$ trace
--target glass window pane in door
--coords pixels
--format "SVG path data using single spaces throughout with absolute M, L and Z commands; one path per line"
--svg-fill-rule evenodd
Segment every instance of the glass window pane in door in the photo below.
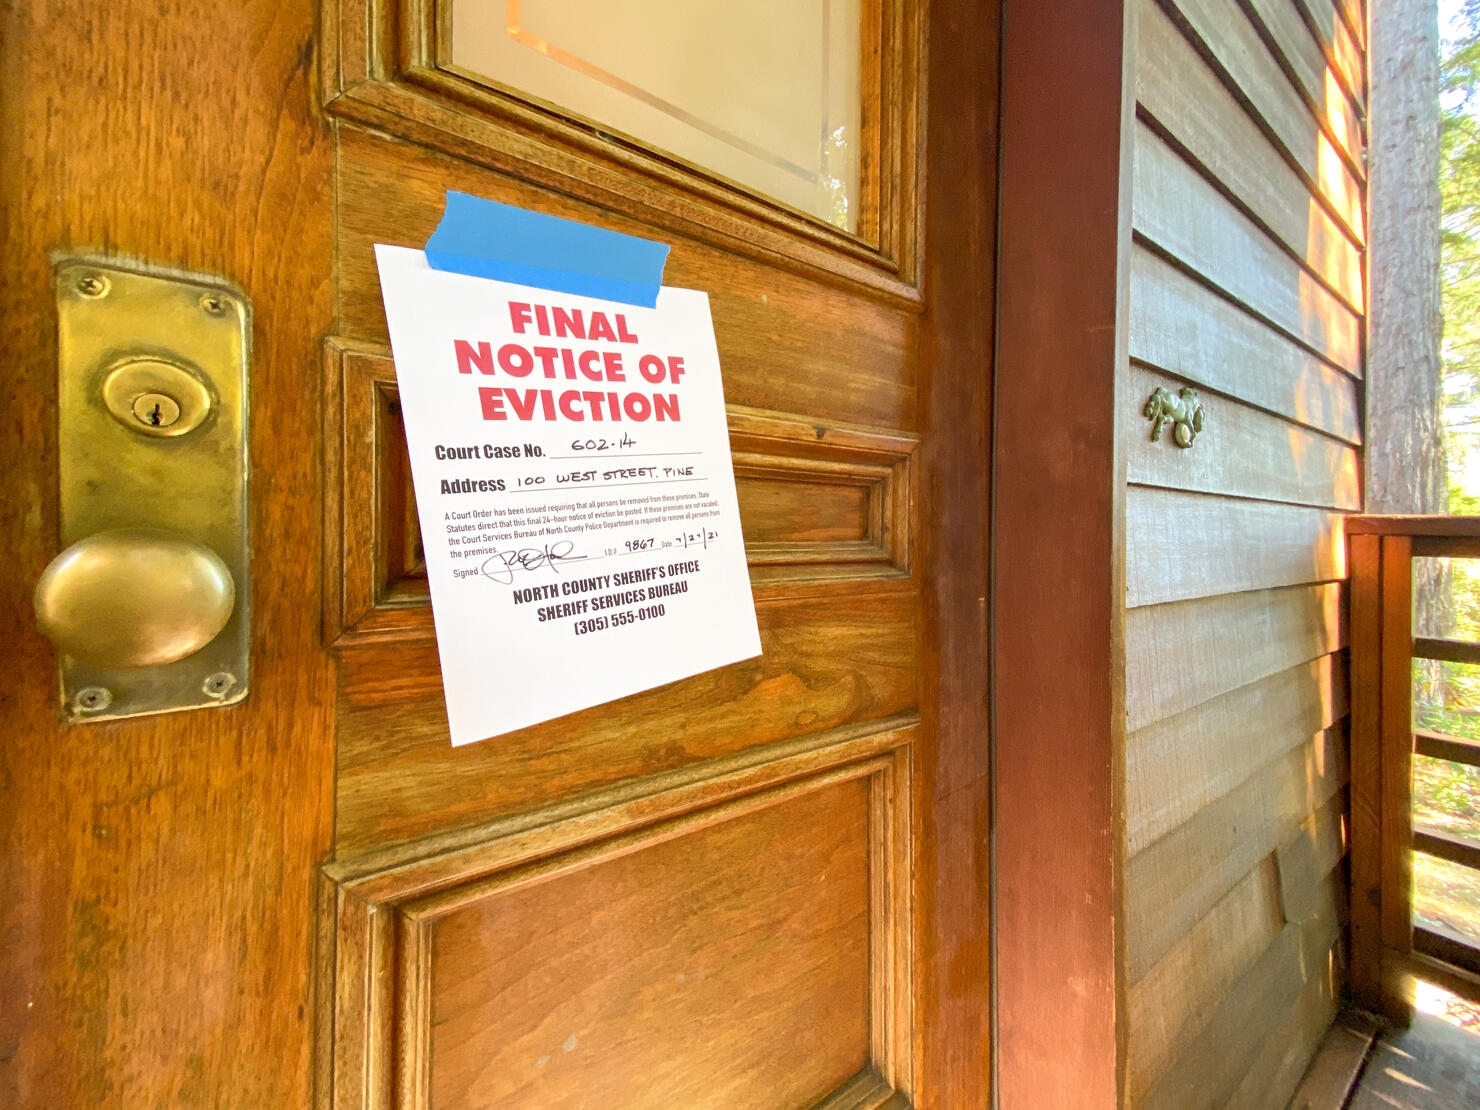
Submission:
M 858 227 L 862 51 L 862 0 L 748 0 L 743 4 L 688 0 L 452 0 L 451 59 L 454 67 L 588 120 L 850 231 Z

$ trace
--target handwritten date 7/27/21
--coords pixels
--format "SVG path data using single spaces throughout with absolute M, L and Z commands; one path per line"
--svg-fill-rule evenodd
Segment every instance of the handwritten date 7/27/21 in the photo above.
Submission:
M 718 532 L 710 529 L 697 529 L 680 533 L 669 537 L 648 537 L 626 540 L 623 548 L 607 548 L 603 554 L 608 556 L 659 548 L 674 548 L 681 549 L 698 548 L 707 549 L 710 543 L 718 539 Z

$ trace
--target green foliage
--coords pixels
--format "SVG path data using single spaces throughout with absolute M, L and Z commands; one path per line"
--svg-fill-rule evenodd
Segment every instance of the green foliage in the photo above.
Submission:
M 1441 283 L 1444 320 L 1442 358 L 1446 404 L 1450 410 L 1480 402 L 1480 0 L 1465 0 L 1450 27 L 1457 34 L 1443 41 L 1440 63 L 1441 86 L 1440 182 L 1441 204 Z M 1473 511 L 1451 503 L 1451 512 Z M 1451 465 L 1451 474 L 1462 469 Z

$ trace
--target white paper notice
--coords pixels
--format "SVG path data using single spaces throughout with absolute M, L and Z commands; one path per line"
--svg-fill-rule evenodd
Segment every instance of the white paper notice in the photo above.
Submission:
M 477 741 L 761 654 L 740 526 L 718 361 L 707 297 L 703 292 L 664 288 L 650 309 L 433 270 L 419 250 L 378 245 L 376 249 L 408 443 L 453 745 Z

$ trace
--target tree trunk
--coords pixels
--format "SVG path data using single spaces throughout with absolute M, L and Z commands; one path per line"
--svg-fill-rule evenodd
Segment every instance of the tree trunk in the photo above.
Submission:
M 1447 509 L 1447 479 L 1440 412 L 1440 343 L 1442 327 L 1439 270 L 1440 245 L 1438 39 L 1436 0 L 1382 0 L 1371 5 L 1368 275 L 1370 286 L 1366 445 L 1366 509 L 1373 513 L 1438 513 Z
M 1448 481 L 1442 429 L 1440 351 L 1443 324 L 1440 287 L 1439 52 L 1436 0 L 1381 0 L 1370 5 L 1369 175 L 1368 242 L 1369 318 L 1365 458 L 1367 511 L 1387 513 L 1446 513 Z M 1430 559 L 1415 563 L 1415 626 L 1420 635 L 1451 635 L 1455 621 L 1448 574 Z M 1423 679 L 1419 697 L 1444 701 L 1443 679 L 1438 667 Z

